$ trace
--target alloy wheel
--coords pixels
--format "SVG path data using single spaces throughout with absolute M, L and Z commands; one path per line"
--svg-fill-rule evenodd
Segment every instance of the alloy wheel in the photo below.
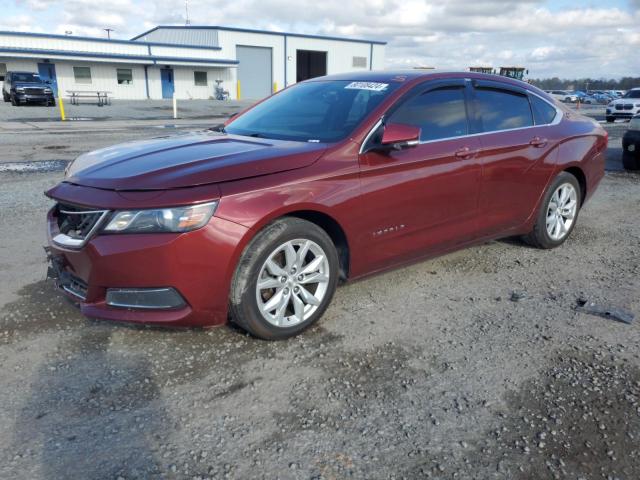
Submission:
M 555 191 L 551 197 L 547 208 L 546 223 L 547 232 L 550 238 L 555 241 L 562 240 L 569 232 L 576 216 L 578 206 L 577 199 L 577 193 L 575 187 L 569 183 L 562 183 Z
M 317 243 L 307 239 L 295 239 L 286 242 L 279 246 L 270 254 L 260 270 L 256 286 L 256 296 L 260 313 L 271 324 L 278 327 L 291 327 L 303 322 L 310 318 L 321 304 L 328 290 L 330 275 L 330 268 L 326 253 Z

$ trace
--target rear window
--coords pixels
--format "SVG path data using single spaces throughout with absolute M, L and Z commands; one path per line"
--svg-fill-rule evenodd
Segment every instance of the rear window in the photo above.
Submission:
M 553 122 L 557 114 L 555 107 L 551 106 L 549 103 L 534 95 L 530 95 L 531 105 L 533 112 L 535 123 L 537 125 L 544 125 L 549 124 Z
M 533 125 L 533 118 L 528 98 L 526 95 L 511 91 L 494 88 L 487 88 L 481 87 L 475 89 L 475 98 L 476 114 L 483 127 L 483 131 L 488 132 L 506 130 L 531 126 Z

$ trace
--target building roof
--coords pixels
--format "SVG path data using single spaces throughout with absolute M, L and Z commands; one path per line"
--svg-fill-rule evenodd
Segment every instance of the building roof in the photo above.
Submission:
M 4 35 L 19 36 L 37 38 L 46 38 L 87 41 L 98 42 L 102 42 L 116 44 L 122 44 L 138 46 L 143 45 L 167 47 L 174 47 L 178 46 L 198 49 L 221 50 L 221 47 L 217 46 L 210 46 L 192 45 L 178 44 L 180 45 L 157 42 L 138 41 L 121 39 L 108 39 L 104 38 L 70 35 L 51 34 L 13 31 L 0 31 L 0 35 Z
M 274 31 L 254 29 L 232 27 L 205 25 L 201 26 L 191 25 L 186 26 L 166 25 L 159 25 L 132 38 L 131 40 L 134 41 L 155 31 L 161 29 L 195 29 L 204 30 L 202 29 L 251 33 L 264 34 L 282 36 L 306 38 L 325 40 L 330 40 L 352 42 L 383 45 L 388 43 L 382 41 L 344 37 L 340 37 L 319 35 L 295 33 L 290 32 Z
M 119 60 L 130 60 L 135 63 L 142 61 L 154 64 L 173 63 L 189 63 L 219 65 L 236 65 L 240 63 L 236 60 L 225 59 L 203 58 L 171 57 L 166 56 L 146 55 L 133 55 L 110 53 L 83 51 L 56 50 L 25 48 L 4 47 L 0 46 L 0 54 L 5 53 L 30 54 L 44 56 L 69 57 L 80 60 L 84 58 L 101 58 Z

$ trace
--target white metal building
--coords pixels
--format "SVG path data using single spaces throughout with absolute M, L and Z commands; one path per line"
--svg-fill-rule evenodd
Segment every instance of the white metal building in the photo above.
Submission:
M 108 91 L 110 97 L 118 99 L 156 99 L 176 97 L 182 99 L 207 99 L 213 97 L 216 80 L 222 80 L 222 87 L 229 92 L 231 98 L 259 99 L 298 81 L 321 75 L 351 71 L 383 68 L 385 42 L 210 26 L 194 27 L 159 26 L 130 40 L 113 40 L 85 37 L 15 32 L 0 32 L 0 83 L 6 71 L 28 71 L 37 72 L 64 96 L 70 91 Z

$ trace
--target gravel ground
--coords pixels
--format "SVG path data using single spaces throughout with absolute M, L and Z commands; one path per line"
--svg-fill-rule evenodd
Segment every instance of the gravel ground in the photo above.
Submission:
M 45 281 L 43 217 L 49 203 L 40 193 L 62 177 L 57 168 L 17 172 L 11 168 L 0 172 L 0 359 L 0 478 L 59 479 L 356 478 L 523 479 L 640 479 L 640 331 L 637 320 L 630 325 L 575 311 L 579 299 L 640 313 L 640 175 L 609 172 L 592 201 L 584 208 L 572 237 L 560 249 L 542 251 L 526 247 L 516 240 L 496 241 L 340 287 L 324 319 L 308 332 L 290 341 L 273 343 L 256 340 L 229 326 L 211 330 L 168 330 L 128 326 L 85 319 Z M 24 146 L 16 146 L 4 161 L 27 162 Z M 33 142 L 46 147 L 50 132 L 39 132 Z M 88 146 L 94 137 L 78 134 Z M 114 129 L 111 139 L 127 134 Z

